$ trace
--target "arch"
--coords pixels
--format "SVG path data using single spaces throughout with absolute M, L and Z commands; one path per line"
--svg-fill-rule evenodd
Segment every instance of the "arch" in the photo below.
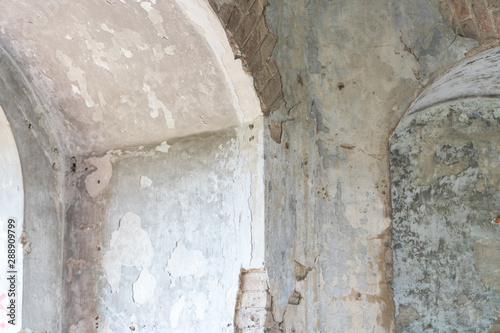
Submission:
M 223 28 L 207 2 L 193 0 L 180 2 L 100 3 L 100 13 L 94 12 L 95 4 L 81 6 L 61 1 L 48 12 L 30 1 L 7 11 L 0 52 L 0 102 L 11 124 L 19 149 L 25 187 L 26 254 L 24 266 L 24 307 L 23 328 L 39 331 L 87 332 L 95 329 L 121 331 L 142 323 L 161 331 L 190 329 L 232 331 L 241 270 L 262 269 L 264 262 L 263 117 L 251 78 L 243 70 L 240 60 L 235 59 Z M 43 32 L 55 19 L 71 26 L 70 30 L 47 35 Z M 123 245 L 129 240 L 123 235 L 131 231 L 141 240 L 136 247 Z M 33 17 L 33 27 L 19 23 L 19 14 Z M 193 267 L 187 268 L 178 263 L 193 261 Z
M 500 299 L 500 288 L 493 277 L 499 268 L 500 240 L 498 225 L 494 222 L 499 214 L 500 193 L 499 189 L 500 171 L 497 166 L 500 161 L 500 150 L 497 145 L 500 136 L 499 125 L 500 107 L 498 77 L 500 70 L 499 51 L 497 47 L 462 62 L 432 84 L 413 104 L 389 141 L 393 213 L 394 287 L 394 299 L 397 310 L 396 324 L 398 331 L 417 332 L 432 328 L 449 331 L 458 330 L 486 331 L 495 327 L 499 315 L 494 310 Z
M 0 174 L 2 175 L 0 197 L 0 220 L 2 224 L 0 235 L 2 246 L 0 253 L 3 259 L 0 287 L 0 328 L 7 328 L 8 332 L 16 332 L 20 330 L 22 321 L 23 251 L 21 244 L 16 241 L 20 238 L 23 229 L 24 201 L 22 174 L 20 162 L 15 141 L 9 124 L 0 105 Z

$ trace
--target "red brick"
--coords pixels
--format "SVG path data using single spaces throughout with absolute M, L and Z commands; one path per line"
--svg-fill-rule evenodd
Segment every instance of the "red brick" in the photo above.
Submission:
M 220 8 L 219 3 L 215 0 L 209 0 L 209 3 L 214 11 L 217 13 L 219 12 Z
M 267 84 L 272 78 L 273 76 L 269 71 L 267 67 L 268 66 L 262 66 L 262 67 L 257 73 L 253 75 L 254 77 L 254 85 L 257 91 L 261 91 Z
M 226 28 L 233 33 L 234 33 L 240 22 L 243 17 L 242 13 L 241 12 L 238 7 L 234 7 L 234 8 L 232 11 Z
M 496 35 L 495 30 L 488 12 L 486 5 L 483 0 L 476 0 L 471 3 L 474 15 L 475 15 L 480 35 L 482 38 L 495 37 Z
M 232 4 L 226 3 L 220 7 L 218 14 L 219 18 L 227 25 L 232 11 L 234 7 Z
M 251 6 L 253 5 L 254 0 L 236 0 L 235 5 L 235 6 L 239 8 L 242 13 L 246 13 L 250 7 Z
M 271 106 L 267 107 L 266 112 L 268 114 L 273 111 L 277 110 L 280 107 L 281 103 L 281 97 L 282 95 L 280 94 L 273 104 Z
M 275 58 L 270 58 L 270 60 L 268 62 L 267 66 L 270 72 L 273 76 L 279 71 L 276 63 L 274 59 Z
M 249 59 L 251 59 L 255 54 L 265 38 L 268 32 L 268 28 L 266 26 L 264 17 L 261 19 L 253 31 L 250 37 L 247 41 L 242 48 Z
M 460 21 L 470 17 L 470 14 L 469 9 L 465 0 L 451 0 L 452 3 L 454 7 L 456 13 Z
M 260 18 L 260 14 L 258 14 L 255 12 L 249 12 L 244 18 L 242 22 L 237 30 L 235 34 L 235 39 L 240 46 L 244 44 L 244 43 L 251 34 L 258 22 Z
M 257 72 L 261 69 L 265 62 L 261 53 L 261 50 L 259 49 L 254 56 L 250 59 L 251 58 L 246 58 L 244 59 L 246 64 L 247 64 L 248 69 L 252 74 Z
M 282 92 L 282 87 L 280 75 L 276 75 L 266 86 L 260 93 L 261 101 L 265 106 L 265 108 L 268 108 L 272 106 L 276 99 L 280 97 Z
M 256 0 L 252 6 L 253 7 L 249 10 L 254 10 L 260 13 L 263 13 L 266 5 L 267 5 L 267 0 Z
M 268 59 L 271 55 L 277 40 L 276 35 L 275 37 L 270 31 L 266 36 L 266 37 L 259 49 L 253 57 L 246 60 L 249 65 L 249 69 L 251 73 L 255 73 L 266 63 Z
M 261 53 L 265 58 L 267 61 L 267 58 L 271 56 L 278 38 L 271 32 L 269 32 L 266 37 L 260 48 Z
M 463 36 L 468 38 L 479 39 L 479 34 L 476 28 L 472 19 L 467 19 L 461 23 L 461 27 L 463 32 Z

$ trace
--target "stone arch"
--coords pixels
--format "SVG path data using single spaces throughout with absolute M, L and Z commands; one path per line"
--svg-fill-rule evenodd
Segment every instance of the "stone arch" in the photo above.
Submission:
M 54 171 L 63 167 L 63 160 L 59 152 L 61 148 L 51 132 L 45 130 L 46 119 L 44 112 L 44 105 L 35 93 L 24 75 L 7 51 L 0 46 L 0 107 L 5 113 L 17 145 L 22 173 L 22 183 L 24 188 L 23 207 L 24 223 L 19 226 L 17 238 L 23 245 L 18 256 L 23 258 L 22 290 L 19 295 L 26 295 L 22 302 L 23 306 L 18 308 L 17 320 L 25 322 L 38 322 L 44 326 L 53 326 L 50 322 L 61 314 L 60 296 L 62 292 L 60 280 L 62 251 L 63 245 L 62 241 L 63 227 L 61 223 L 62 209 L 60 178 Z M 37 308 L 37 311 L 25 311 L 21 314 L 19 310 Z M 40 306 L 39 301 L 43 301 L 44 306 Z M 16 204 L 10 200 L 8 204 Z
M 397 310 L 396 324 L 398 331 L 417 332 L 435 328 L 448 331 L 472 330 L 479 331 L 495 330 L 498 314 L 495 309 L 500 299 L 499 286 L 493 277 L 499 268 L 500 242 L 496 220 L 500 210 L 499 173 L 500 152 L 497 143 L 500 138 L 499 124 L 500 108 L 498 77 L 500 71 L 499 50 L 495 48 L 463 61 L 436 81 L 414 102 L 389 141 L 393 212 L 394 298 Z
M 194 0 L 170 2 L 99 2 L 101 16 L 94 12 L 94 4 L 84 7 L 62 0 L 48 12 L 31 1 L 1 10 L 5 13 L 2 31 L 0 54 L 0 104 L 10 121 L 19 150 L 25 187 L 25 241 L 24 284 L 23 329 L 60 332 L 123 331 L 143 325 L 159 330 L 233 331 L 240 271 L 259 269 L 259 278 L 264 280 L 263 127 L 262 111 L 250 76 L 243 71 L 241 60 L 235 59 L 223 28 L 207 2 Z M 125 244 L 128 240 L 123 234 L 132 230 L 144 241 L 138 252 Z M 71 25 L 71 30 L 46 35 L 54 20 Z M 26 26 L 18 16 L 38 17 Z M 192 261 L 193 267 L 186 269 L 178 263 Z M 128 253 L 128 258 L 120 257 L 117 253 Z M 158 287 L 151 289 L 153 279 Z

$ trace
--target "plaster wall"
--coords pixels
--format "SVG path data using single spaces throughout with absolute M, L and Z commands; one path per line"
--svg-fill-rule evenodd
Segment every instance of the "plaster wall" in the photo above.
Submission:
M 475 98 L 445 103 L 411 114 L 404 118 L 391 140 L 391 170 L 394 219 L 393 229 L 394 269 L 394 298 L 399 315 L 395 318 L 399 332 L 433 332 L 437 330 L 453 332 L 498 332 L 498 326 L 494 325 L 499 315 L 500 288 L 497 282 L 500 255 L 500 238 L 496 221 L 499 210 L 499 153 L 498 144 L 499 104 L 497 99 Z
M 279 39 L 273 52 L 282 77 L 284 100 L 279 110 L 271 114 L 268 125 L 271 133 L 280 132 L 281 144 L 268 137 L 266 147 L 266 258 L 273 300 L 273 314 L 276 326 L 287 332 L 387 332 L 395 330 L 395 309 L 392 296 L 391 208 L 388 139 L 406 110 L 426 85 L 466 54 L 478 42 L 456 36 L 440 14 L 438 1 L 396 1 L 386 0 L 364 1 L 291 1 L 270 0 L 266 12 L 267 23 Z
M 240 269 L 263 268 L 263 207 L 263 161 L 262 150 L 263 124 L 261 116 L 253 122 L 234 129 L 196 136 L 148 147 L 111 151 L 102 156 L 77 159 L 75 173 L 68 178 L 70 197 L 66 220 L 68 224 L 65 252 L 64 280 L 66 291 L 64 331 L 77 332 L 126 332 L 133 328 L 135 332 L 233 332 Z
M 52 132 L 46 128 L 47 120 L 45 116 L 46 103 L 35 95 L 29 83 L 9 54 L 0 47 L 0 103 L 6 115 L 16 142 L 21 164 L 24 190 L 24 222 L 22 229 L 25 237 L 18 238 L 23 245 L 23 303 L 22 314 L 23 326 L 36 326 L 48 331 L 58 331 L 60 327 L 62 285 L 61 280 L 63 237 L 62 210 L 62 176 L 60 172 L 64 167 L 59 145 Z

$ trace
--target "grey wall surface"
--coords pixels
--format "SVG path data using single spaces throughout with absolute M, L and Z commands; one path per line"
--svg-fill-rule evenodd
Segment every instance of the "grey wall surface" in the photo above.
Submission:
M 112 151 L 102 157 L 88 158 L 77 162 L 76 171 L 71 181 L 73 198 L 68 204 L 67 220 L 68 225 L 64 276 L 66 291 L 64 331 L 77 332 L 89 332 L 96 328 L 101 332 L 126 332 L 133 326 L 136 332 L 232 332 L 240 270 L 251 262 L 251 236 L 252 220 L 246 217 L 256 213 L 250 206 L 252 167 L 242 147 L 248 144 L 257 146 L 257 141 L 249 138 L 257 135 L 259 126 L 241 128 L 182 139 L 177 142 L 127 151 Z M 95 192 L 91 188 L 98 180 L 105 184 Z
M 498 273 L 500 269 L 500 226 L 493 222 L 500 214 L 500 154 L 499 143 L 500 104 L 497 99 L 476 98 L 441 104 L 407 116 L 398 127 L 390 143 L 393 212 L 394 216 L 393 233 L 394 265 L 394 298 L 399 315 L 396 319 L 397 329 L 402 332 L 488 332 L 499 316 L 500 288 Z M 499 332 L 497 327 L 489 332 Z
M 395 329 L 395 314 L 390 285 L 392 278 L 391 215 L 388 139 L 406 110 L 426 85 L 461 58 L 477 42 L 457 37 L 444 20 L 439 10 L 439 2 L 405 0 L 343 1 L 292 1 L 270 0 L 266 12 L 267 22 L 279 39 L 273 53 L 282 75 L 284 98 L 281 108 L 270 116 L 272 122 L 281 122 L 283 132 L 280 145 L 269 139 L 266 145 L 266 222 L 266 260 L 271 286 L 274 319 L 287 332 L 388 332 Z M 298 301 L 294 293 L 302 295 Z
M 62 220 L 62 185 L 60 171 L 64 162 L 58 151 L 58 144 L 52 135 L 50 128 L 45 128 L 44 105 L 31 90 L 30 84 L 12 59 L 3 48 L 0 48 L 0 103 L 7 116 L 17 144 L 23 174 L 25 211 L 23 229 L 25 233 L 24 246 L 23 327 L 36 327 L 40 330 L 56 332 L 60 330 L 62 285 L 61 280 L 63 228 Z

